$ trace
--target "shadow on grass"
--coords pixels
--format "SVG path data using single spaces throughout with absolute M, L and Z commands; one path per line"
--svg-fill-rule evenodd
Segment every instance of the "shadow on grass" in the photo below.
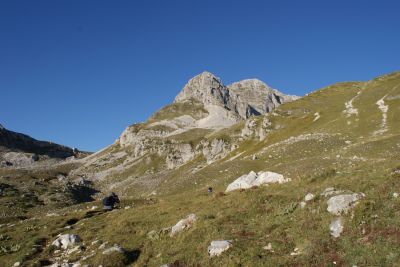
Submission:
M 133 249 L 135 250 L 129 250 L 125 251 L 125 254 L 127 258 L 127 260 L 126 264 L 130 264 L 133 263 L 138 260 L 139 257 L 141 253 L 141 251 L 137 249 Z

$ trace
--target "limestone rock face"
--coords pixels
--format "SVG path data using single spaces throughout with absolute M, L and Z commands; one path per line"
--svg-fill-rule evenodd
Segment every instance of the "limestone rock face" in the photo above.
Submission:
M 181 102 L 185 100 L 194 99 L 206 105 L 208 104 L 223 105 L 228 102 L 229 96 L 229 92 L 227 88 L 223 84 L 220 79 L 215 76 L 211 73 L 206 71 L 189 80 L 180 93 L 175 97 L 175 102 Z
M 292 101 L 299 97 L 285 95 L 278 91 L 270 87 L 261 81 L 257 79 L 247 79 L 232 84 L 227 87 L 229 90 L 231 98 L 231 107 L 243 118 L 247 118 L 253 115 L 259 115 L 267 113 L 271 111 L 282 103 Z
M 210 257 L 218 256 L 231 247 L 231 242 L 230 242 L 226 240 L 218 240 L 216 241 L 212 241 L 209 247 L 208 248 L 208 253 Z
M 234 83 L 228 86 L 224 85 L 221 80 L 214 75 L 208 72 L 203 72 L 190 80 L 176 97 L 174 102 L 182 102 L 190 99 L 194 99 L 202 103 L 206 106 L 211 105 L 215 105 L 223 107 L 238 116 L 239 118 L 244 119 L 254 115 L 259 115 L 267 113 L 281 104 L 285 102 L 296 100 L 299 97 L 295 96 L 286 95 L 270 87 L 258 79 L 249 79 Z
M 168 154 L 166 160 L 168 170 L 169 169 L 173 169 L 187 162 L 192 159 L 195 155 L 190 144 L 178 144 L 174 146 L 174 150 L 170 153 Z
M 203 156 L 206 158 L 208 164 L 209 164 L 220 158 L 224 157 L 229 151 L 228 145 L 227 144 L 224 140 L 220 139 L 215 139 L 210 142 L 206 141 L 204 141 L 200 144 L 203 146 L 202 152 Z

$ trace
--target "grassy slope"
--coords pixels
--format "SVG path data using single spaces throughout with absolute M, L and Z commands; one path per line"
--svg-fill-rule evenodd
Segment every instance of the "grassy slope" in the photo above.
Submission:
M 98 214 L 90 218 L 84 218 L 87 213 L 86 204 L 56 211 L 66 216 L 52 217 L 42 217 L 38 220 L 25 221 L 12 227 L 4 226 L 0 228 L 0 234 L 7 235 L 12 239 L 0 242 L 6 245 L 21 244 L 20 251 L 0 256 L 0 265 L 8 266 L 32 253 L 33 242 L 43 240 L 53 241 L 55 235 L 61 232 L 80 234 L 88 248 L 85 254 L 92 249 L 90 243 L 98 239 L 120 244 L 132 252 L 140 253 L 139 258 L 128 260 L 132 266 L 159 266 L 165 263 L 178 263 L 182 266 L 353 266 L 395 266 L 400 264 L 400 199 L 393 198 L 392 193 L 400 191 L 400 175 L 392 171 L 400 166 L 400 127 L 398 118 L 400 109 L 400 74 L 397 73 L 365 83 L 343 83 L 327 87 L 297 101 L 283 105 L 276 111 L 276 115 L 269 114 L 273 130 L 265 141 L 244 141 L 240 147 L 225 158 L 194 173 L 191 172 L 201 159 L 197 159 L 175 171 L 169 172 L 157 190 L 163 194 L 145 200 L 127 198 L 121 206 L 129 205 L 134 208 L 117 210 L 107 214 Z M 345 229 L 340 238 L 334 240 L 329 234 L 329 223 L 333 217 L 326 210 L 326 199 L 318 195 L 328 186 L 355 192 L 364 192 L 366 196 L 351 214 L 344 216 Z M 290 183 L 234 192 L 225 195 L 221 193 L 232 180 L 249 171 L 269 170 L 278 172 L 293 179 Z M 196 213 L 199 219 L 195 226 L 173 238 L 162 233 L 156 241 L 146 237 L 149 231 L 171 226 L 190 213 Z M 209 259 L 206 253 L 210 240 L 231 239 L 234 246 L 220 257 Z M 373 135 L 381 123 L 382 115 L 375 102 L 386 95 L 388 99 L 385 103 L 389 105 L 388 118 L 388 130 L 385 134 Z M 86 261 L 90 264 L 101 263 L 110 266 L 127 259 L 104 258 L 100 253 Z M 358 109 L 358 116 L 347 117 L 343 114 L 344 104 L 360 92 L 353 102 L 354 107 Z M 323 132 L 323 137 L 293 142 L 284 142 L 290 137 Z M 298 204 L 309 191 L 319 196 L 305 207 L 300 209 Z M 51 250 L 48 246 L 43 252 L 38 252 L 29 263 L 42 259 L 50 259 Z M 63 228 L 69 218 L 80 219 L 72 231 Z M 206 186 L 213 186 L 216 193 L 207 196 Z M 302 251 L 302 255 L 294 256 L 289 255 L 297 247 Z M 262 249 L 271 242 L 274 253 Z M 229 162 L 229 158 L 243 152 L 240 157 Z M 322 116 L 314 122 L 316 111 Z M 255 154 L 259 157 L 255 161 L 250 158 Z

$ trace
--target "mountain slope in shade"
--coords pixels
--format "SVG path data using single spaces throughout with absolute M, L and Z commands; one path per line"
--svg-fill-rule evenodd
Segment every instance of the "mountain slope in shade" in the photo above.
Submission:
M 15 132 L 8 130 L 1 126 L 0 129 L 0 144 L 1 150 L 6 151 L 4 150 L 20 152 L 32 153 L 40 155 L 46 155 L 50 157 L 61 158 L 66 158 L 74 155 L 73 149 L 65 146 L 46 141 L 39 141 L 27 135 L 20 133 Z

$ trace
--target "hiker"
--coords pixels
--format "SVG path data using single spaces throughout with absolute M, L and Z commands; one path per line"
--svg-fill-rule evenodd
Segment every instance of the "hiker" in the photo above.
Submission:
M 103 210 L 108 211 L 110 211 L 114 209 L 114 205 L 118 203 L 120 203 L 120 201 L 117 195 L 113 192 L 111 192 L 108 196 L 103 199 Z
M 209 194 L 213 192 L 213 188 L 212 187 L 208 187 L 208 192 Z

